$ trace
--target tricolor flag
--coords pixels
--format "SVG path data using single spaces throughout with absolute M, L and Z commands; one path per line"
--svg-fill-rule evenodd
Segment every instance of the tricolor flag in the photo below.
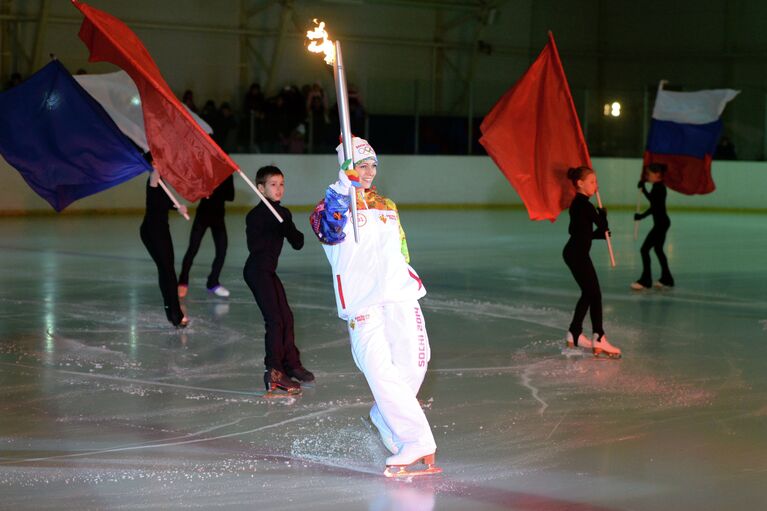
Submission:
M 78 199 L 94 194 L 126 181 L 151 168 L 140 152 L 118 128 L 104 110 L 72 77 L 58 61 L 54 60 L 20 84 L 0 94 L 0 154 L 17 170 L 32 189 L 59 211 Z
M 568 208 L 575 195 L 575 189 L 567 178 L 567 170 L 571 167 L 586 166 L 591 167 L 591 161 L 553 36 L 549 32 L 549 42 L 535 61 L 521 78 L 498 102 L 483 120 L 481 127 L 482 136 L 480 142 L 515 189 L 526 206 L 530 219 L 554 221 L 563 209 Z
M 660 163 L 667 165 L 667 171 L 664 180 L 666 185 L 677 192 L 690 195 L 711 193 L 715 188 L 711 173 L 711 163 L 722 129 L 721 115 L 728 102 L 735 98 L 739 91 L 728 89 L 705 90 L 693 92 L 675 92 L 663 90 L 661 83 L 654 107 L 643 164 Z
M 175 96 L 161 74 L 159 69 L 140 39 L 123 22 L 107 13 L 76 0 L 71 1 L 85 16 L 78 35 L 90 50 L 89 62 L 110 61 L 127 72 L 135 84 L 140 94 L 147 140 L 151 151 L 154 165 L 162 176 L 178 193 L 191 202 L 210 195 L 214 189 L 238 168 L 225 152 L 203 131 Z
M 124 134 L 146 152 L 150 150 L 146 135 L 140 95 L 134 82 L 126 72 L 121 70 L 114 73 L 77 75 L 73 77 L 93 98 L 97 100 Z M 206 133 L 212 134 L 212 128 L 196 114 L 183 105 L 192 117 Z

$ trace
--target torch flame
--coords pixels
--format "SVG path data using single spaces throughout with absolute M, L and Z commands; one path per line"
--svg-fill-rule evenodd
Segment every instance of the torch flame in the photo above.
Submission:
M 325 28 L 325 23 L 316 19 L 313 20 L 316 25 L 315 29 L 307 31 L 306 37 L 311 41 L 307 48 L 310 52 L 317 53 L 321 53 L 325 55 L 324 59 L 327 64 L 332 65 L 335 58 L 335 49 L 334 42 L 328 38 L 328 34 Z

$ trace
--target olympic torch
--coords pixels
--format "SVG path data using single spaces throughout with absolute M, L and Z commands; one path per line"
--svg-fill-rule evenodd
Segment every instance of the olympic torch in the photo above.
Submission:
M 325 28 L 325 22 L 315 20 L 316 28 L 307 32 L 307 38 L 311 41 L 307 48 L 311 52 L 324 54 L 326 63 L 333 66 L 334 78 L 336 92 L 341 133 L 341 141 L 343 148 L 343 161 L 350 160 L 353 166 L 352 137 L 349 116 L 347 87 L 344 69 L 340 41 L 331 41 Z M 359 234 L 357 218 L 356 189 L 353 185 L 349 193 L 352 222 L 355 242 L 359 242 Z

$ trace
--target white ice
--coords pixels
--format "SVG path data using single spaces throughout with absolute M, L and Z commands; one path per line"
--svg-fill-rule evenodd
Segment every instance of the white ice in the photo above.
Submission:
M 317 385 L 295 400 L 267 400 L 262 397 L 263 321 L 241 276 L 246 254 L 242 213 L 228 214 L 230 248 L 221 282 L 233 292 L 229 300 L 212 299 L 203 287 L 213 251 L 208 237 L 195 262 L 187 305 L 192 326 L 180 334 L 165 321 L 154 267 L 138 237 L 139 217 L 30 217 L 0 219 L 0 509 L 121 509 L 502 510 L 754 510 L 767 508 L 767 317 L 765 216 L 674 212 L 666 250 L 678 287 L 667 291 L 631 292 L 628 285 L 639 276 L 639 241 L 635 241 L 629 212 L 610 212 L 618 267 L 611 270 L 603 241 L 591 249 L 603 289 L 607 335 L 625 353 L 621 361 L 597 360 L 564 349 L 563 336 L 579 292 L 560 256 L 566 237 L 566 217 L 554 224 L 530 222 L 522 210 L 413 211 L 402 211 L 412 259 L 429 292 L 422 302 L 434 356 L 420 396 L 435 434 L 442 476 L 392 482 L 381 475 L 387 454 L 367 416 L 371 395 L 352 361 L 344 325 L 336 316 L 329 269 L 319 244 L 311 237 L 305 212 L 294 214 L 308 241 L 301 253 L 285 247 L 279 270 L 296 318 L 297 340 L 305 365 L 317 375 Z M 189 224 L 173 220 L 177 263 L 185 250 Z

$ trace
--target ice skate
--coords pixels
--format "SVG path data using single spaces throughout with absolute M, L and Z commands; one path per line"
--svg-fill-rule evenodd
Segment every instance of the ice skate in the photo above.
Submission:
M 266 388 L 265 398 L 275 398 L 295 396 L 301 393 L 301 388 L 300 384 L 292 380 L 279 370 L 273 369 L 268 369 L 264 374 L 264 381 Z
M 436 460 L 435 452 L 424 454 L 418 454 L 418 448 L 405 445 L 399 453 L 389 457 L 386 461 L 386 468 L 383 474 L 389 478 L 396 478 L 438 474 L 442 472 L 442 468 L 435 466 Z M 413 468 L 415 464 L 424 465 L 426 468 Z
M 594 357 L 605 356 L 616 359 L 621 358 L 622 354 L 620 349 L 610 344 L 605 335 L 593 334 L 592 350 Z
M 188 285 L 184 284 L 179 284 L 177 288 L 178 298 L 183 298 L 187 295 L 188 291 Z
M 314 374 L 301 366 L 297 368 L 286 371 L 288 376 L 297 380 L 302 383 L 306 383 L 313 384 L 315 379 Z
M 572 333 L 568 331 L 566 335 L 566 342 L 567 348 L 571 349 L 575 349 L 579 348 L 584 349 L 592 349 L 592 341 L 582 334 L 578 335 L 578 342 L 576 346 Z
M 637 281 L 638 282 L 633 282 L 630 286 L 632 290 L 640 291 L 650 289 L 649 286 L 646 286 L 641 283 Z
M 216 296 L 222 298 L 227 298 L 231 295 L 230 294 L 229 290 L 224 287 L 225 286 L 218 285 L 211 288 L 208 288 L 208 291 L 212 293 Z
M 660 290 L 673 288 L 674 285 L 673 282 L 664 282 L 660 280 L 654 283 L 653 287 Z

